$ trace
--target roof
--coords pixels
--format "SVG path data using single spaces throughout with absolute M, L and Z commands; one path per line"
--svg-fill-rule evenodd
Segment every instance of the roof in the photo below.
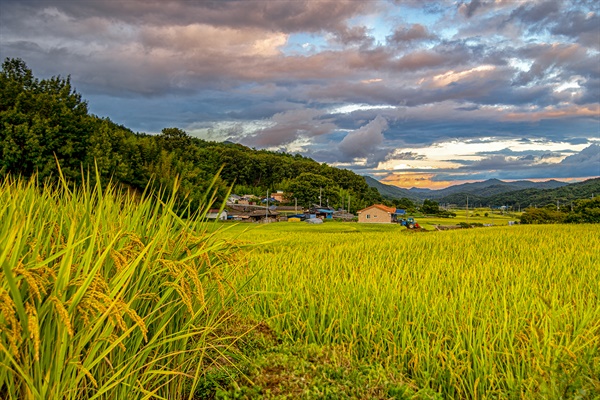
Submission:
M 372 208 L 377 208 L 387 212 L 393 214 L 396 212 L 396 208 L 394 207 L 390 207 L 380 204 L 375 204 L 358 211 L 358 213 L 368 210 Z
M 333 210 L 318 208 L 320 209 L 316 209 L 316 212 L 321 213 L 329 214 L 333 214 L 334 212 Z

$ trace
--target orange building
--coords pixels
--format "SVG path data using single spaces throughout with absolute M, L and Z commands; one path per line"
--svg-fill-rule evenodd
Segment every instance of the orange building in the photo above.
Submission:
M 361 210 L 357 212 L 358 214 L 358 223 L 392 223 L 396 209 L 395 207 L 390 207 L 380 204 L 375 204 Z

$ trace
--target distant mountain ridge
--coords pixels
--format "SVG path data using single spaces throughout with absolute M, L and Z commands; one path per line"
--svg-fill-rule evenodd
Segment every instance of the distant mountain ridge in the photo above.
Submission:
M 382 183 L 370 177 L 364 176 L 368 185 L 377 189 L 383 197 L 392 199 L 404 197 L 423 200 L 428 199 L 434 200 L 443 198 L 458 193 L 472 194 L 481 197 L 487 197 L 524 189 L 553 189 L 568 185 L 568 183 L 552 180 L 541 182 L 535 182 L 526 180 L 507 182 L 497 179 L 490 179 L 483 181 L 456 185 L 437 190 L 431 189 L 416 188 L 406 189 L 395 186 Z
M 493 205 L 513 205 L 523 207 L 553 203 L 557 201 L 567 202 L 575 199 L 588 197 L 600 194 L 600 178 L 591 179 L 581 182 L 570 184 L 554 180 L 550 180 L 542 182 L 522 181 L 507 182 L 496 179 L 457 185 L 438 190 L 414 188 L 406 189 L 384 184 L 369 177 L 364 178 L 369 186 L 376 188 L 384 198 L 391 200 L 405 197 L 415 201 L 421 201 L 425 199 L 435 200 L 440 203 L 455 204 L 459 206 L 464 206 L 468 195 L 470 204 L 486 206 Z
M 378 190 L 382 197 L 386 199 L 393 199 L 408 198 L 413 201 L 422 200 L 420 196 L 416 193 L 408 189 L 400 188 L 396 186 L 384 184 L 369 176 L 364 176 L 365 181 L 369 186 L 374 188 Z

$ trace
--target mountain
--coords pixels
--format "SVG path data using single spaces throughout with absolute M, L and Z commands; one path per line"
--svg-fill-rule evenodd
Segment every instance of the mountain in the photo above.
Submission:
M 387 185 L 380 182 L 373 178 L 368 176 L 364 176 L 366 183 L 371 187 L 375 188 L 380 193 L 383 198 L 388 199 L 393 199 L 408 198 L 412 201 L 418 201 L 422 199 L 415 193 L 412 190 L 400 188 L 392 185 Z
M 383 197 L 390 200 L 405 197 L 417 202 L 427 199 L 434 200 L 441 204 L 454 204 L 458 206 L 465 206 L 468 198 L 469 204 L 474 207 L 481 206 L 498 206 L 502 205 L 516 207 L 523 209 L 530 206 L 543 206 L 549 204 L 567 204 L 574 200 L 600 195 L 600 178 L 589 179 L 585 181 L 571 184 L 554 180 L 550 180 L 543 182 L 521 181 L 507 182 L 496 179 L 457 185 L 438 190 L 412 188 L 404 189 L 384 184 L 369 177 L 364 178 L 369 186 L 376 188 Z
M 487 204 L 498 205 L 517 206 L 522 209 L 531 206 L 544 206 L 550 204 L 568 204 L 574 200 L 594 197 L 600 195 L 600 178 L 594 178 L 584 181 L 566 185 L 557 188 L 547 189 L 537 189 L 531 188 L 497 195 L 488 197 L 485 200 Z
M 458 201 L 460 198 L 465 199 L 468 194 L 473 200 L 480 201 L 487 197 L 499 195 L 525 189 L 554 189 L 567 185 L 567 183 L 553 180 L 543 182 L 521 181 L 507 182 L 496 179 L 491 179 L 484 181 L 456 185 L 446 188 L 437 190 L 417 188 L 405 189 L 391 185 L 387 185 L 369 177 L 364 177 L 368 185 L 377 189 L 384 198 L 391 199 L 406 197 L 412 200 L 422 200 L 426 199 L 435 200 L 442 203 L 451 203 L 464 202 L 465 200 Z
M 479 197 L 487 197 L 504 193 L 525 189 L 554 189 L 568 184 L 554 180 L 543 182 L 521 181 L 507 182 L 496 179 L 490 179 L 488 180 L 451 186 L 445 189 L 435 190 L 428 193 L 429 199 L 442 199 L 452 195 L 461 194 L 475 195 Z

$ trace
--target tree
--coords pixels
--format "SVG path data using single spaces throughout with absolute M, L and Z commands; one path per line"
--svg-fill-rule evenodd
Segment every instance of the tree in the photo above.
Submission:
M 408 198 L 404 197 L 399 199 L 394 199 L 391 201 L 393 205 L 397 208 L 412 211 L 416 210 L 416 206 L 413 201 Z
M 565 221 L 571 223 L 600 223 L 600 197 L 596 197 L 593 199 L 585 199 L 577 201 L 575 204 L 573 211 L 568 214 Z
M 433 200 L 425 199 L 422 206 L 421 207 L 421 212 L 424 214 L 434 215 L 438 214 L 439 210 L 439 204 Z
M 70 78 L 55 77 L 38 81 L 23 61 L 19 59 L 7 59 L 3 64 L 0 76 L 0 169 L 6 172 L 29 176 L 37 172 L 41 179 L 56 173 L 56 160 L 58 161 L 64 174 L 73 181 L 81 177 L 80 169 L 87 152 L 91 118 L 88 114 L 87 104 L 71 86 Z
M 551 209 L 552 208 L 527 208 L 521 216 L 520 220 L 522 224 L 539 224 L 560 223 L 564 222 L 567 215 L 563 212 Z
M 306 207 L 309 207 L 313 204 L 319 203 L 319 196 L 321 196 L 321 204 L 326 205 L 328 198 L 330 205 L 339 202 L 339 187 L 330 179 L 323 176 L 311 173 L 302 173 L 297 177 L 289 181 L 286 191 L 292 194 L 293 198 L 297 199 L 299 205 Z

